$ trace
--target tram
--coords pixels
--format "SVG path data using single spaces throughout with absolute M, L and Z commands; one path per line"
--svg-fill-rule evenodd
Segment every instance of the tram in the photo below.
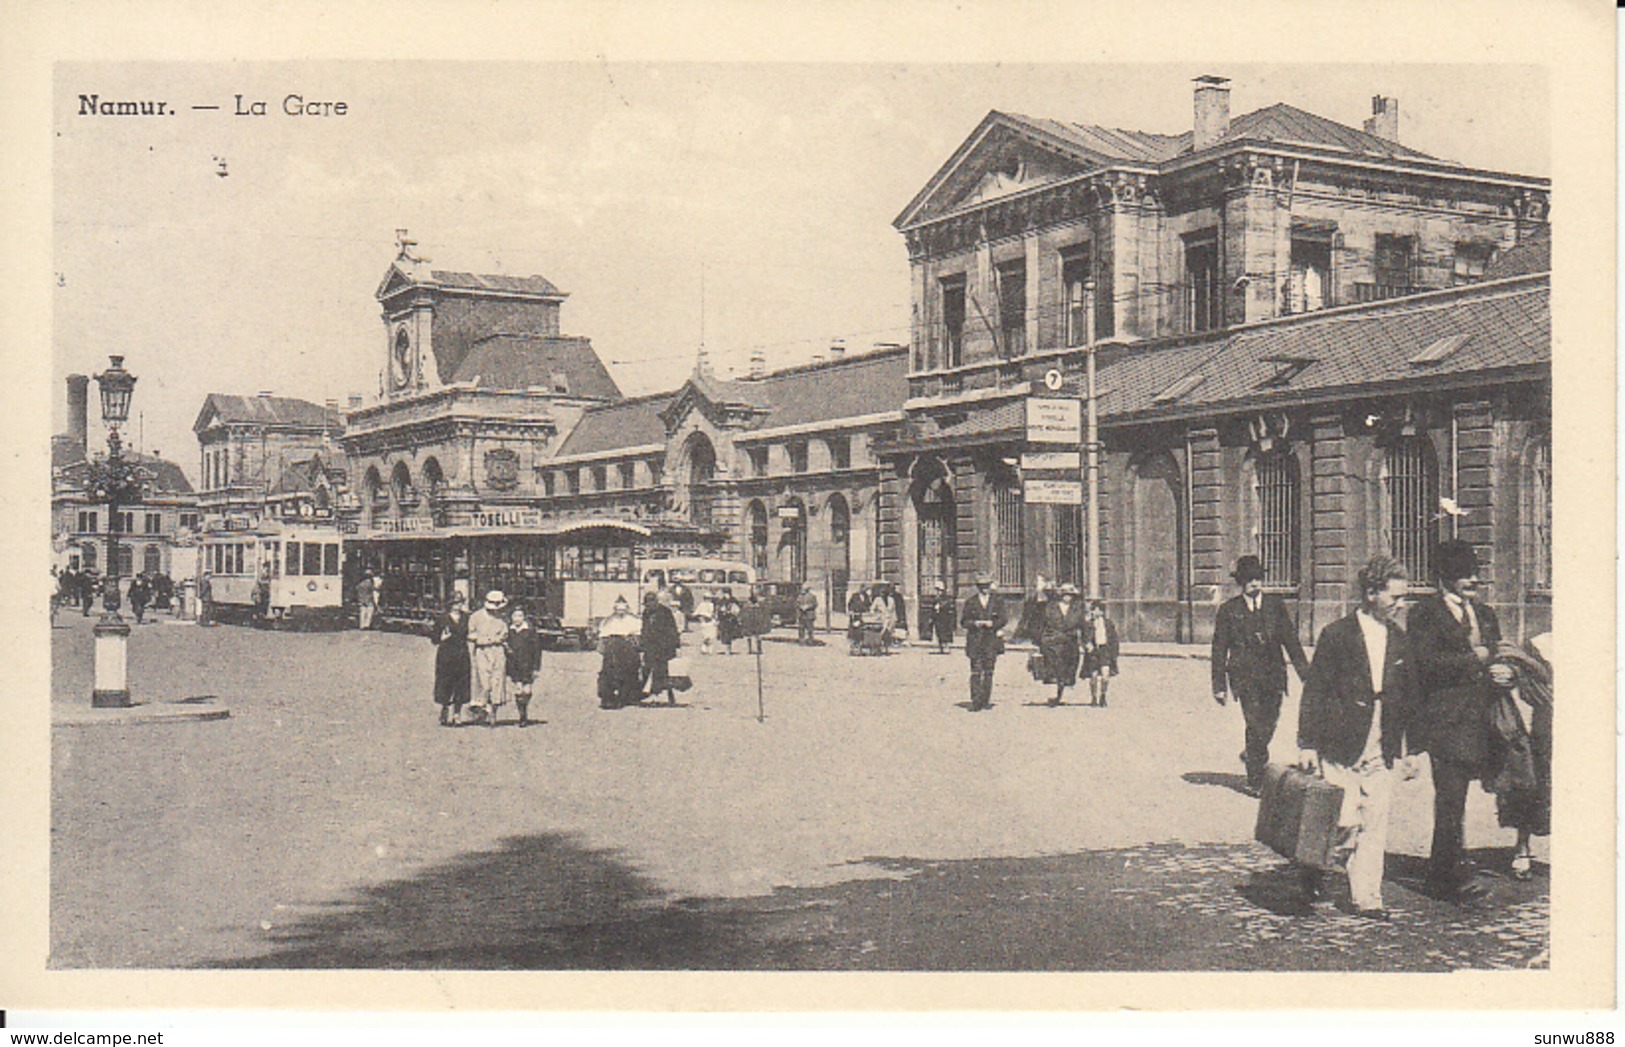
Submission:
M 349 591 L 365 569 L 379 576 L 379 616 L 385 624 L 412 629 L 426 628 L 459 589 L 475 604 L 481 594 L 497 588 L 532 617 L 546 646 L 588 649 L 596 642 L 596 627 L 621 597 L 637 608 L 644 592 L 679 580 L 722 579 L 747 586 L 755 579 L 747 566 L 697 555 L 674 560 L 675 553 L 704 554 L 694 535 L 669 533 L 636 521 L 599 517 L 545 520 L 532 510 L 477 512 L 469 525 L 435 528 L 420 520 L 385 521 L 350 540 L 348 554 L 351 571 Z
M 343 534 L 332 526 L 291 524 L 263 521 L 240 527 L 217 527 L 205 529 L 198 542 L 198 570 L 209 572 L 215 616 L 223 620 L 260 621 L 275 624 L 339 627 L 346 620 Z

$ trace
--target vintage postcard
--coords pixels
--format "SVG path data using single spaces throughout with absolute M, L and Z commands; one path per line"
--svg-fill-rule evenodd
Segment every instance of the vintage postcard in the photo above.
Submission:
M 102 4 L 29 9 L 3 134 L 19 160 L 7 541 L 18 625 L 8 703 L 7 872 L 3 1008 L 64 1011 L 125 1008 L 1066 1010 L 1275 1008 L 1610 1009 L 1614 1002 L 1613 624 L 1612 17 L 1580 2 L 1322 12 L 1298 5 L 1155 5 L 1145 15 L 1044 6 L 839 5 L 819 19 L 775 6 L 514 5 L 472 18 L 452 3 L 325 11 L 326 41 L 258 12 L 219 23 L 155 5 L 152 25 L 116 27 Z

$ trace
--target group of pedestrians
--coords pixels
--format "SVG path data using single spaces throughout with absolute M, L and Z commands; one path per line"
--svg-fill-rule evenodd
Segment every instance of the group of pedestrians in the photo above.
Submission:
M 530 726 L 529 709 L 541 663 L 541 639 L 523 606 L 510 604 L 506 594 L 497 589 L 487 593 L 479 610 L 469 613 L 467 599 L 460 589 L 453 591 L 448 608 L 433 621 L 429 638 L 436 647 L 433 699 L 440 707 L 440 725 L 453 727 L 481 723 L 495 728 L 511 695 L 516 709 L 518 727 Z
M 1550 831 L 1552 680 L 1548 633 L 1520 645 L 1504 642 L 1494 610 L 1480 601 L 1479 563 L 1470 543 L 1454 540 L 1440 544 L 1435 558 L 1438 592 L 1420 598 L 1403 614 L 1412 581 L 1404 565 L 1386 554 L 1374 557 L 1357 573 L 1358 608 L 1321 630 L 1311 661 L 1306 659 L 1283 603 L 1263 590 L 1264 572 L 1256 557 L 1242 557 L 1233 573 L 1243 592 L 1220 608 L 1212 648 L 1214 698 L 1222 705 L 1230 694 L 1241 704 L 1246 724 L 1245 763 L 1250 790 L 1256 793 L 1262 781 L 1290 664 L 1303 682 L 1297 733 L 1299 767 L 1342 789 L 1337 851 L 1349 883 L 1351 912 L 1377 921 L 1388 917 L 1381 891 L 1388 824 L 1395 779 L 1418 774 L 1417 757 L 1427 753 L 1433 785 L 1433 829 L 1425 887 L 1436 898 L 1469 905 L 1487 893 L 1465 861 L 1464 827 L 1467 790 L 1475 779 L 1496 796 L 1499 823 L 1518 833 L 1509 872 L 1517 880 L 1532 876 L 1531 838 Z M 1323 870 L 1303 866 L 1301 883 L 1308 902 L 1320 897 Z
M 131 577 L 126 593 L 131 611 L 138 624 L 144 624 L 149 609 L 158 612 L 173 610 L 179 613 L 174 582 L 166 573 L 159 571 L 142 571 Z M 56 573 L 56 590 L 51 604 L 52 622 L 59 607 L 79 607 L 83 616 L 91 615 L 97 594 L 103 592 L 108 581 L 94 571 L 77 569 L 70 566 Z

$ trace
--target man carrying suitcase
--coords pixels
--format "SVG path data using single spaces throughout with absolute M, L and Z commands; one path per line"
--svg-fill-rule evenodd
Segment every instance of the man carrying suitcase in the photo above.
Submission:
M 1343 789 L 1338 851 L 1344 854 L 1353 911 L 1357 916 L 1379 920 L 1388 918 L 1381 894 L 1394 762 L 1401 755 L 1406 728 L 1418 700 L 1405 634 L 1393 620 L 1409 586 L 1405 566 L 1388 556 L 1376 556 L 1357 575 L 1362 603 L 1355 612 L 1328 625 L 1321 633 L 1303 688 L 1298 731 L 1301 768 L 1320 772 L 1326 781 Z M 1310 869 L 1304 880 L 1312 899 L 1320 876 Z

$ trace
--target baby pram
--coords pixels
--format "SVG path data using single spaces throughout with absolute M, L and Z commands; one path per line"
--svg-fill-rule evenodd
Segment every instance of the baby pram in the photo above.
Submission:
M 891 630 L 885 626 L 881 615 L 874 612 L 866 612 L 856 617 L 850 629 L 850 654 L 854 656 L 879 656 L 888 654 L 891 644 Z

